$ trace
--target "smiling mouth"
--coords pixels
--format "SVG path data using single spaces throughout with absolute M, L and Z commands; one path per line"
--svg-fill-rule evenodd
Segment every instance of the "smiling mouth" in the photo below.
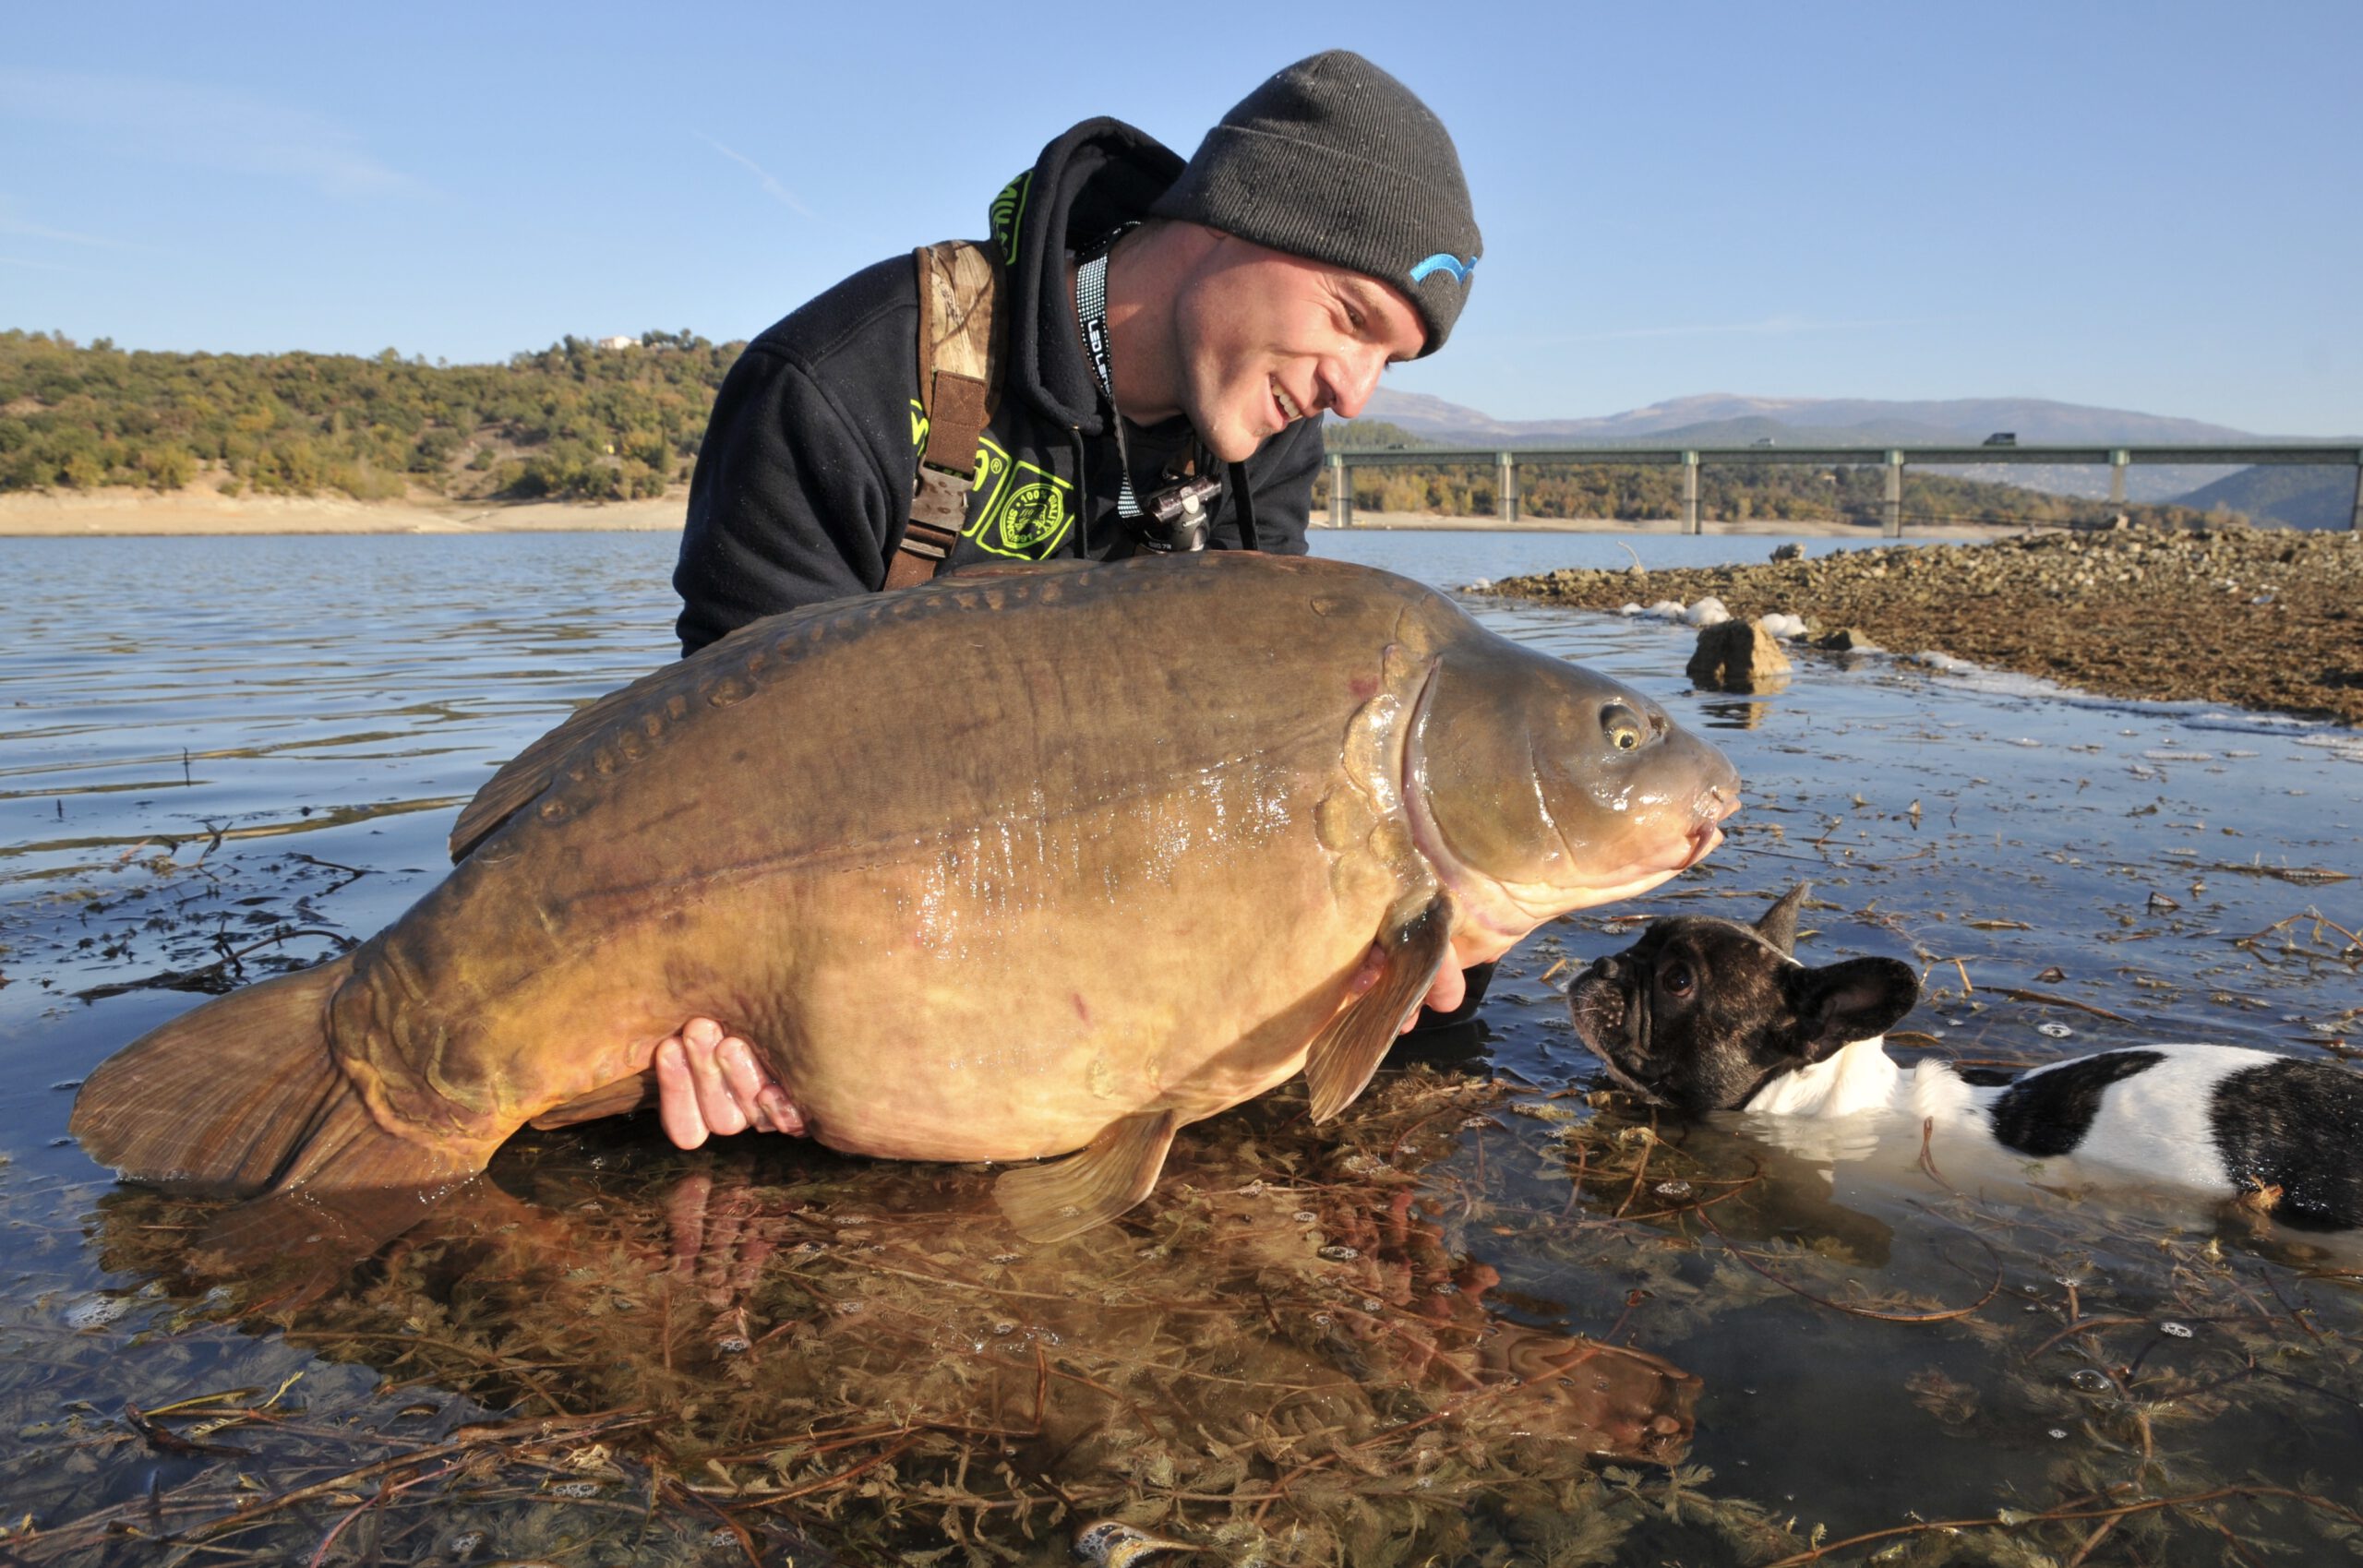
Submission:
M 1291 422 L 1305 417 L 1305 412 L 1275 379 L 1270 384 L 1271 396 L 1283 415 L 1285 422 Z

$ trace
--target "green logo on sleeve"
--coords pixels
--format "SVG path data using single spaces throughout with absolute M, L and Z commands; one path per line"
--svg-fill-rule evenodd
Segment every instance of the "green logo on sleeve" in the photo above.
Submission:
M 998 553 L 1035 559 L 1063 534 L 1068 520 L 1062 486 L 1055 481 L 1037 482 L 1019 488 L 1002 509 L 997 525 L 998 541 L 987 546 Z
M 1030 462 L 1014 461 L 1003 449 L 989 438 L 980 440 L 977 495 L 982 503 L 972 502 L 966 535 L 990 554 L 1015 559 L 1038 560 L 1050 557 L 1067 533 L 1074 516 L 1074 494 L 1070 483 Z

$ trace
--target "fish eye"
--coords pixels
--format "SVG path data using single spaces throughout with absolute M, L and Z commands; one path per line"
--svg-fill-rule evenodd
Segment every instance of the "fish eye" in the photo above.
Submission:
M 1601 716 L 1602 726 L 1616 749 L 1624 752 L 1637 748 L 1645 738 L 1646 731 L 1638 715 L 1630 708 L 1623 703 L 1612 702 L 1603 707 Z
M 1661 983 L 1669 993 L 1678 998 L 1688 997 L 1695 987 L 1695 976 L 1686 965 L 1676 964 L 1667 967 L 1661 975 Z

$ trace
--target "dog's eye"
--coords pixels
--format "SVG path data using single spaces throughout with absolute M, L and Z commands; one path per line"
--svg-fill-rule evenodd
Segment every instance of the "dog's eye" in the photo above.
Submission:
M 1638 748 L 1644 738 L 1644 730 L 1639 718 L 1630 708 L 1621 703 L 1612 702 L 1604 707 L 1601 713 L 1602 727 L 1616 749 L 1627 751 Z
M 1676 997 L 1687 997 L 1694 990 L 1695 981 L 1692 973 L 1686 966 L 1676 964 L 1667 968 L 1661 975 L 1661 982 L 1668 992 Z

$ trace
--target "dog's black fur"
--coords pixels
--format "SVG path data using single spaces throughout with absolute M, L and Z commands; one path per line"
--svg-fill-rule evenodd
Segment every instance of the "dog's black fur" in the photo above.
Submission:
M 1691 1114 L 1742 1106 L 1766 1081 L 1799 1066 L 1818 1061 L 1850 1043 L 1881 1035 L 1916 1004 L 1920 984 L 1909 966 L 1892 959 L 1865 958 L 1814 970 L 1793 961 L 1797 913 L 1808 888 L 1800 883 L 1752 927 L 1705 916 L 1655 920 L 1633 947 L 1594 962 L 1571 986 L 1568 996 L 1578 1035 L 1618 1082 L 1653 1100 Z

